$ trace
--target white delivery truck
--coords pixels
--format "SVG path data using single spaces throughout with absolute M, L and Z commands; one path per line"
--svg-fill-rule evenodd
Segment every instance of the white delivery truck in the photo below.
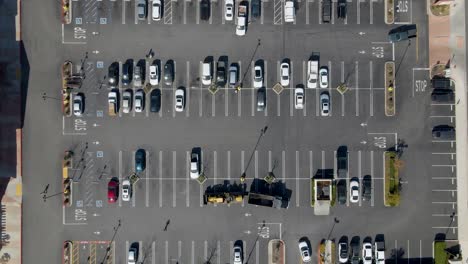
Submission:
M 238 7 L 237 17 L 236 26 L 236 35 L 240 36 L 244 36 L 246 32 L 247 20 L 247 6 L 245 3 L 241 2 Z
M 284 12 L 285 18 L 285 22 L 290 23 L 294 22 L 295 18 L 295 14 L 294 1 L 292 0 L 287 0 L 285 1 Z
M 317 88 L 318 79 L 319 61 L 319 54 L 317 53 L 313 53 L 308 62 L 308 72 L 307 87 L 310 88 Z

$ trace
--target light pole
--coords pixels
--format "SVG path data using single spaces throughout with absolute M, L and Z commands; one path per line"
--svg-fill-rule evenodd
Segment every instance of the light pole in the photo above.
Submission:
M 454 220 L 456 213 L 454 212 L 452 212 L 449 217 L 450 217 L 451 221 L 450 219 L 450 223 L 445 233 L 445 237 L 447 237 L 447 235 L 454 221 Z
M 42 98 L 45 102 L 46 99 L 52 99 L 60 101 L 62 99 L 58 98 L 49 96 L 45 93 L 43 93 Z
M 403 61 L 410 46 L 411 45 L 411 41 L 409 39 L 408 44 L 400 61 L 397 67 L 395 74 L 395 80 L 398 73 L 400 67 Z
M 247 73 L 251 66 L 253 60 L 258 49 L 261 44 L 261 40 L 259 38 L 258 41 L 253 53 L 250 60 L 248 67 L 247 67 L 245 72 L 244 73 L 239 85 L 239 88 L 243 86 L 243 82 Z
M 329 240 L 332 233 L 336 224 L 339 223 L 339 218 L 338 220 L 335 216 L 334 221 L 334 222 L 330 231 L 328 235 L 327 240 Z
M 268 128 L 268 126 L 264 126 L 260 131 L 260 134 L 257 141 L 255 146 L 252 152 L 246 167 L 245 168 L 240 178 L 241 182 L 244 182 L 246 177 L 246 172 L 250 164 L 256 149 L 258 146 L 261 139 L 266 132 Z
M 106 252 L 103 259 L 102 258 L 101 264 L 104 264 L 104 262 L 107 258 L 109 256 L 107 256 L 111 248 L 111 246 L 119 229 L 121 225 L 121 219 L 118 220 L 118 225 L 113 228 L 114 232 L 113 236 L 111 240 L 111 241 L 106 249 Z

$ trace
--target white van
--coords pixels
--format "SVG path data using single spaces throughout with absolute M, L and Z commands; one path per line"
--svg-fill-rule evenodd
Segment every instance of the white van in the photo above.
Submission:
M 203 86 L 204 85 L 211 85 L 212 81 L 212 70 L 211 63 L 209 62 L 204 62 L 202 66 L 202 75 L 201 77 Z
M 161 18 L 161 0 L 152 0 L 152 19 L 155 21 L 159 21 Z
M 290 23 L 294 22 L 295 18 L 295 14 L 294 1 L 292 0 L 286 0 L 284 5 L 285 14 L 284 12 L 285 18 L 285 22 Z

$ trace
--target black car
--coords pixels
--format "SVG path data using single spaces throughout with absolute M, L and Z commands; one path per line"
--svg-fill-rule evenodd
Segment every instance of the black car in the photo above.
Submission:
M 432 133 L 432 137 L 435 139 L 451 140 L 455 139 L 455 128 L 451 126 L 447 125 L 440 125 L 433 127 Z
M 371 199 L 372 185 L 372 180 L 370 175 L 367 175 L 363 177 L 362 182 L 362 197 L 363 201 L 368 201 Z
M 451 82 L 449 78 L 447 78 L 439 76 L 434 76 L 431 80 L 431 84 L 433 89 L 451 89 Z
M 322 3 L 322 22 L 325 23 L 330 23 L 331 19 L 332 5 L 331 0 L 323 0 Z
M 159 89 L 155 89 L 151 91 L 150 98 L 150 111 L 153 112 L 159 112 L 161 107 L 161 90 Z
M 261 0 L 252 0 L 251 3 L 251 13 L 252 17 L 256 17 L 254 18 L 260 17 L 261 13 Z
M 417 36 L 417 28 L 415 24 L 410 24 L 408 25 L 403 25 L 393 29 L 389 31 L 388 35 L 389 41 L 393 43 L 396 42 L 407 40 L 413 38 Z
M 127 61 L 124 65 L 123 63 L 122 72 L 122 84 L 127 85 L 132 81 L 133 75 L 133 65 L 130 64 L 132 63 Z
M 337 17 L 340 18 L 344 19 L 346 18 L 347 10 L 347 0 L 339 0 L 337 6 Z
M 172 84 L 174 80 L 174 65 L 172 61 L 168 61 L 164 66 L 164 81 L 166 85 L 172 85 Z
M 226 65 L 225 61 L 218 61 L 217 64 L 216 74 L 216 78 L 217 86 L 222 87 L 224 87 L 226 83 Z
M 135 171 L 138 172 L 142 172 L 145 170 L 146 166 L 146 153 L 144 149 L 138 149 L 135 153 Z
M 347 191 L 346 180 L 339 180 L 337 183 L 337 199 L 339 204 L 345 204 L 347 200 Z
M 449 89 L 434 89 L 431 94 L 431 100 L 434 102 L 454 102 L 454 98 L 455 99 L 453 90 Z
M 351 264 L 360 264 L 360 245 L 359 241 L 351 241 L 351 249 L 352 253 L 351 258 Z
M 210 17 L 210 1 L 208 0 L 202 0 L 200 3 L 200 19 L 205 21 L 209 19 Z
M 257 92 L 257 111 L 264 111 L 266 107 L 266 93 L 265 88 L 259 88 Z
M 118 62 L 114 62 L 109 66 L 108 71 L 108 82 L 109 86 L 114 87 L 118 85 L 119 75 L 119 64 Z
M 347 177 L 348 165 L 348 151 L 346 146 L 340 146 L 337 151 L 336 158 L 337 156 L 337 168 L 338 178 L 345 178 Z

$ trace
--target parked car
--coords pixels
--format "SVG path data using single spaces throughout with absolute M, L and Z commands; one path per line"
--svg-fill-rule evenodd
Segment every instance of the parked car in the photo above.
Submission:
M 283 87 L 287 87 L 289 85 L 290 81 L 290 68 L 289 63 L 285 62 L 282 62 L 280 66 L 280 70 L 281 78 L 280 83 Z
M 225 20 L 228 21 L 232 21 L 235 14 L 234 1 L 232 0 L 226 0 L 225 3 L 225 13 L 224 11 L 225 16 Z
M 322 66 L 319 71 L 320 81 L 320 88 L 328 88 L 329 84 L 328 71 L 328 67 L 324 66 Z
M 362 252 L 363 264 L 371 264 L 373 263 L 373 259 L 372 244 L 369 242 L 364 242 L 363 245 Z
M 439 76 L 435 75 L 431 80 L 431 85 L 433 89 L 451 89 L 452 87 L 450 78 Z
M 131 83 L 133 76 L 133 65 L 131 65 L 131 62 L 127 61 L 127 62 L 123 64 L 122 69 L 122 83 L 123 85 L 127 85 Z
M 352 178 L 350 181 L 350 201 L 353 203 L 357 203 L 359 200 L 359 182 L 358 178 Z
M 362 180 L 362 197 L 363 201 L 367 201 L 371 200 L 372 186 L 372 180 L 370 175 L 365 175 Z
M 141 66 L 140 65 L 136 65 L 134 71 L 134 86 L 139 87 L 143 86 L 142 85 L 142 78 L 143 71 Z
M 164 81 L 166 85 L 172 85 L 174 81 L 175 76 L 174 78 L 175 73 L 174 72 L 174 68 L 173 61 L 168 61 L 164 66 Z
M 201 78 L 203 86 L 204 85 L 211 85 L 212 83 L 212 62 L 207 60 L 203 62 L 202 67 Z
M 351 258 L 351 264 L 360 264 L 360 249 L 359 251 L 360 246 L 359 241 L 352 241 L 350 246 L 351 246 L 352 253 Z
M 259 88 L 263 87 L 263 70 L 261 66 L 260 65 L 256 65 L 254 68 L 254 79 L 253 77 L 254 88 Z
M 143 149 L 138 149 L 135 153 L 135 171 L 138 172 L 142 172 L 145 170 L 146 166 L 146 151 Z
M 433 139 L 444 140 L 454 140 L 455 138 L 455 128 L 451 126 L 447 125 L 440 125 L 433 127 L 432 134 Z
M 449 103 L 454 102 L 455 97 L 454 94 L 453 90 L 449 89 L 434 89 L 431 94 L 431 100 L 434 102 L 445 103 Z
M 391 29 L 388 34 L 389 41 L 393 43 L 401 41 L 408 40 L 417 36 L 417 28 L 415 24 L 410 24 L 408 25 L 404 25 Z
M 322 22 L 325 23 L 330 23 L 331 20 L 332 6 L 331 0 L 322 0 Z
M 145 20 L 145 19 L 147 15 L 147 4 L 146 0 L 137 0 L 137 15 L 139 20 Z
M 264 111 L 266 107 L 266 90 L 263 88 L 259 88 L 257 92 L 257 111 Z
M 118 62 L 114 62 L 109 66 L 108 71 L 108 85 L 111 87 L 115 87 L 118 85 L 119 75 L 119 64 Z
M 311 251 L 306 241 L 299 241 L 299 244 L 298 244 L 301 257 L 302 261 L 305 262 L 310 262 L 311 260 Z
M 150 98 L 150 111 L 155 113 L 160 111 L 161 105 L 161 90 L 159 89 L 154 89 L 151 91 Z
M 122 100 L 122 107 L 123 113 L 129 113 L 131 111 L 132 107 L 132 95 L 131 91 L 127 90 L 123 93 Z
M 129 180 L 124 180 L 122 183 L 122 200 L 125 201 L 129 201 L 131 196 L 132 189 L 130 188 L 132 187 Z
M 375 264 L 385 264 L 385 241 L 382 239 L 377 241 L 377 237 L 376 240 L 374 243 Z
M 295 109 L 303 109 L 304 107 L 305 99 L 304 95 L 305 93 L 304 88 L 300 87 L 296 87 L 294 91 L 294 103 Z
M 330 107 L 330 97 L 328 93 L 329 92 L 322 92 L 320 96 L 320 101 L 321 115 L 323 116 L 327 116 L 329 115 Z
M 342 179 L 347 178 L 348 166 L 348 151 L 346 146 L 340 146 L 337 151 L 336 153 L 337 163 L 337 173 L 338 178 Z
M 144 110 L 145 104 L 145 95 L 143 90 L 141 89 L 139 89 L 135 94 L 135 112 L 141 112 Z
M 348 244 L 345 242 L 340 242 L 338 245 L 339 259 L 339 263 L 343 263 L 344 264 L 348 262 L 349 255 L 348 248 Z
M 199 153 L 192 151 L 191 155 L 190 174 L 190 178 L 193 179 L 198 179 L 200 175 L 200 162 Z
M 129 249 L 128 256 L 128 264 L 136 264 L 136 263 L 138 259 L 138 249 L 135 247 L 131 246 Z
M 161 8 L 161 0 L 152 0 L 152 19 L 155 21 L 159 21 L 161 18 L 162 9 Z
M 347 18 L 346 17 L 347 11 L 347 0 L 338 0 L 337 9 L 337 17 L 343 19 Z
M 118 198 L 118 186 L 119 184 L 117 179 L 116 178 L 112 178 L 108 183 L 108 190 L 107 195 L 108 199 L 108 203 L 115 203 Z
M 185 93 L 184 89 L 180 88 L 178 88 L 175 93 L 175 111 L 177 112 L 181 112 L 184 110 L 185 104 Z
M 226 62 L 222 60 L 217 61 L 216 78 L 217 86 L 222 87 L 224 87 L 226 83 Z
M 78 117 L 82 116 L 84 108 L 84 97 L 80 94 L 75 94 L 73 97 L 73 114 Z
M 233 264 L 242 264 L 243 262 L 243 251 L 241 246 L 239 245 L 234 245 L 233 252 Z
M 200 3 L 200 19 L 205 21 L 209 19 L 210 17 L 211 10 L 210 9 L 210 1 L 208 0 L 201 0 Z
M 229 69 L 229 86 L 233 87 L 237 84 L 238 80 L 239 73 L 238 72 L 238 68 L 236 64 L 231 64 L 230 68 Z
M 149 67 L 149 80 L 151 85 L 155 86 L 159 84 L 159 78 L 160 74 L 159 67 L 157 64 L 154 64 Z
M 347 185 L 346 180 L 339 180 L 337 184 L 337 199 L 339 204 L 346 204 L 347 200 Z
M 261 0 L 251 0 L 251 16 L 255 18 L 260 17 L 261 13 Z

